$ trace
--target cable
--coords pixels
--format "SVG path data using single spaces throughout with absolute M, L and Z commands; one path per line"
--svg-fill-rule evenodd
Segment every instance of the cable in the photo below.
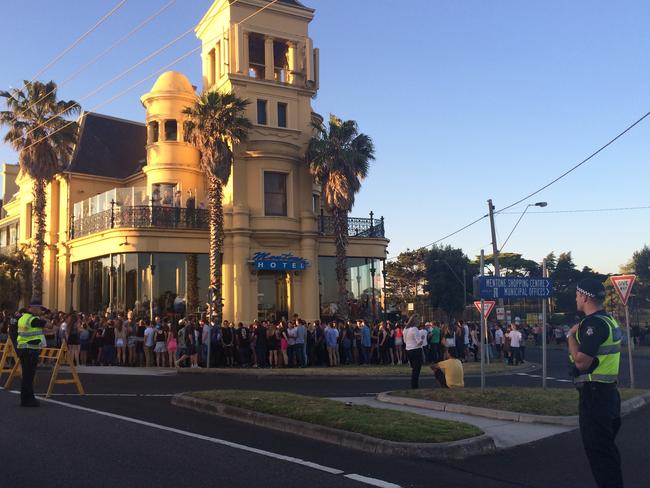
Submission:
M 41 75 L 55 64 L 61 59 L 70 51 L 79 44 L 124 5 L 129 0 L 122 0 L 116 5 L 110 11 L 101 18 L 87 31 L 78 38 L 51 61 L 34 76 L 32 80 L 23 85 L 22 90 L 32 83 Z
M 425 249 L 451 237 L 472 226 L 489 216 L 486 214 L 455 231 L 433 242 L 415 249 L 414 251 L 418 251 L 424 249 Z M 395 255 L 386 259 L 387 261 L 395 259 L 399 256 Z
M 200 50 L 203 46 L 199 46 L 191 50 L 182 55 L 164 67 L 143 79 L 106 101 L 91 108 L 89 111 L 92 111 L 111 102 L 127 93 L 131 90 L 175 64 L 183 59 Z M 60 131 L 77 122 L 71 121 L 48 135 L 34 142 L 25 148 L 20 150 L 26 150 L 43 141 Z M 243 20 L 234 25 L 238 25 L 280 0 L 273 0 L 269 4 L 253 13 Z M 217 39 L 221 36 L 217 36 L 213 39 Z M 35 127 L 32 131 L 36 129 Z
M 111 52 L 114 49 L 123 43 L 166 10 L 176 2 L 176 0 L 171 0 L 161 8 L 138 25 L 128 33 L 123 36 L 102 52 L 90 61 L 83 65 L 61 83 L 57 84 L 57 87 L 46 94 L 38 100 L 34 102 L 23 111 L 21 115 L 23 115 L 40 102 L 55 91 L 61 88 L 74 79 L 81 73 L 101 59 Z
M 541 211 L 533 211 L 528 214 L 551 214 L 574 213 L 592 213 L 599 212 L 622 211 L 639 210 L 650 209 L 650 206 L 637 206 L 635 207 L 604 208 L 590 209 L 581 209 L 563 210 Z M 503 212 L 502 215 L 514 215 L 519 214 L 518 212 Z
M 7 143 L 12 144 L 22 137 L 26 137 L 33 132 L 47 124 L 52 119 L 61 116 L 67 112 L 77 107 L 81 108 L 80 102 L 87 99 L 96 94 L 100 91 L 118 81 L 132 71 L 167 49 L 180 40 L 189 34 L 194 31 L 194 26 L 163 46 L 145 57 L 119 74 L 82 97 L 79 101 L 51 117 L 51 118 L 28 131 L 24 136 L 19 136 Z M 273 0 L 272 2 L 254 12 L 246 18 L 234 25 L 238 25 L 280 0 Z M 214 13 L 209 19 L 213 18 L 219 14 L 224 8 Z M 199 46 L 188 53 L 193 53 L 199 50 L 203 46 Z M 236 0 L 228 6 L 232 6 L 240 0 Z M 210 40 L 210 41 L 218 39 L 222 34 Z
M 649 111 L 633 123 L 586 158 L 550 182 L 533 192 L 511 204 L 493 213 L 498 214 L 519 204 L 549 187 L 575 170 L 590 160 L 616 141 L 644 120 L 650 115 Z
M 531 205 L 527 205 L 526 207 L 515 224 L 513 228 L 502 245 L 500 249 L 499 247 L 498 253 L 500 254 L 503 249 L 510 238 L 523 218 L 527 211 L 530 206 Z

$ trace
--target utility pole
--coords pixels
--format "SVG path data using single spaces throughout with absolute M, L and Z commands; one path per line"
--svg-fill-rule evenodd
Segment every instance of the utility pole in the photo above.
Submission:
M 500 277 L 499 253 L 496 234 L 494 218 L 494 206 L 489 198 L 488 203 L 490 224 L 491 228 L 492 246 L 493 250 L 494 270 L 494 277 Z M 498 305 L 501 309 L 504 305 L 503 298 L 498 298 Z

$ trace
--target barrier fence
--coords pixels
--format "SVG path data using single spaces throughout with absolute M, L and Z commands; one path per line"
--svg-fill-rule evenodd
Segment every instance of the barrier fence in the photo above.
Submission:
M 46 398 L 51 398 L 55 385 L 74 384 L 79 394 L 84 395 L 85 393 L 75 366 L 71 358 L 68 354 L 67 344 L 65 343 L 59 348 L 41 348 L 39 351 L 39 363 L 42 364 L 46 362 L 54 363 L 48 389 L 46 394 Z M 8 338 L 6 343 L 0 344 L 0 381 L 5 374 L 9 375 L 3 388 L 9 389 L 15 379 L 22 376 L 22 370 L 16 350 L 11 338 Z M 61 370 L 61 366 L 67 366 L 71 377 L 67 378 L 59 378 L 59 375 L 67 372 Z

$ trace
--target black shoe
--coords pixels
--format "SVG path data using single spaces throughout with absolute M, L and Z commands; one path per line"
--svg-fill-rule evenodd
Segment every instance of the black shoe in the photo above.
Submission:
M 38 400 L 34 399 L 26 402 L 21 402 L 21 407 L 38 407 L 40 406 L 40 402 Z

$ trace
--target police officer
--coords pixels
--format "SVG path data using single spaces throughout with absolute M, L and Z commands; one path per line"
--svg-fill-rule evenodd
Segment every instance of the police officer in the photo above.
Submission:
M 576 292 L 577 311 L 585 313 L 585 317 L 568 331 L 567 338 L 574 382 L 579 392 L 579 425 L 585 451 L 590 464 L 592 473 L 598 486 L 611 488 L 623 486 L 620 454 L 615 444 L 615 439 L 621 425 L 620 414 L 620 397 L 617 386 L 620 358 L 621 331 L 618 322 L 603 310 L 603 301 L 605 297 L 605 290 L 601 282 L 595 279 L 589 278 L 578 282 Z
M 39 357 L 39 350 L 45 343 L 45 337 L 42 329 L 46 326 L 46 321 L 38 317 L 46 311 L 39 301 L 32 301 L 29 306 L 26 312 L 22 314 L 18 320 L 17 327 L 17 354 L 20 360 L 22 371 L 21 396 L 21 407 L 38 407 L 39 403 L 34 396 L 33 384 Z

